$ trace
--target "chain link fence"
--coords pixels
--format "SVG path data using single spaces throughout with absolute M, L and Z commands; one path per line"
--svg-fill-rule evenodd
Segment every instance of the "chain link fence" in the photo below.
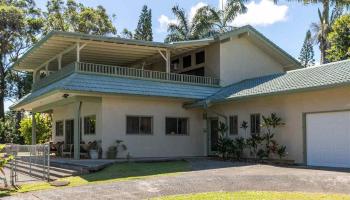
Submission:
M 18 173 L 24 173 L 34 177 L 49 181 L 50 179 L 50 144 L 30 145 L 20 145 L 12 144 L 6 146 L 5 151 L 8 155 L 12 155 L 14 158 L 7 167 L 10 169 L 10 184 L 15 185 L 18 180 Z

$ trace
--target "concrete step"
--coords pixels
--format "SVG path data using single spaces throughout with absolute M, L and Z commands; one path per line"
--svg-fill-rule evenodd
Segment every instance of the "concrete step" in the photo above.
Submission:
M 57 167 L 50 165 L 50 171 L 57 172 L 65 173 L 66 174 L 78 175 L 79 173 L 78 171 L 70 169 L 62 168 Z M 29 162 L 18 160 L 17 159 L 17 164 L 24 165 L 29 165 Z M 40 167 L 42 168 L 43 167 L 42 164 L 38 163 L 32 163 L 32 167 L 33 166 L 41 168 Z

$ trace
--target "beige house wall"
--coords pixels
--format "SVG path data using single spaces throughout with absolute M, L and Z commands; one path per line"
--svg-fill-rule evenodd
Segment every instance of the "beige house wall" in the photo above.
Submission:
M 231 40 L 221 43 L 220 48 L 220 76 L 221 82 L 223 86 L 238 82 L 245 79 L 272 74 L 284 71 L 283 66 L 272 57 L 261 49 L 255 45 L 245 37 L 232 37 Z
M 82 123 L 82 139 L 85 143 L 92 142 L 96 140 L 101 140 L 102 132 L 101 123 L 102 119 L 101 110 L 101 103 L 83 102 L 82 104 L 81 113 L 81 117 L 83 120 L 85 116 L 96 115 L 96 134 L 94 135 L 85 135 L 84 132 L 84 127 Z M 56 121 L 61 121 L 70 120 L 74 119 L 75 115 L 74 110 L 74 104 L 68 104 L 68 105 L 57 107 L 53 109 L 52 120 L 52 131 L 53 133 L 52 138 L 54 142 L 63 141 L 65 140 L 65 124 L 64 127 L 64 135 L 62 136 L 56 136 Z
M 199 110 L 187 110 L 182 108 L 183 101 L 160 98 L 134 97 L 131 96 L 127 97 L 103 97 L 102 102 L 102 143 L 105 157 L 108 147 L 115 144 L 115 140 L 123 140 L 128 149 L 119 156 L 124 157 L 129 153 L 131 157 L 170 157 L 193 156 L 202 156 L 206 155 L 206 136 L 203 132 L 203 112 Z M 126 134 L 126 118 L 128 115 L 137 116 L 153 116 L 153 135 L 134 135 Z M 179 135 L 177 136 L 165 134 L 165 117 L 184 117 L 189 119 L 189 135 Z
M 285 123 L 285 125 L 276 131 L 275 137 L 279 143 L 287 146 L 288 155 L 286 159 L 292 159 L 299 163 L 303 163 L 304 148 L 303 125 L 303 113 L 312 112 L 330 111 L 339 110 L 350 109 L 350 87 L 340 87 L 342 88 L 337 88 L 318 91 L 292 94 L 264 97 L 260 97 L 231 102 L 213 106 L 211 109 L 219 113 L 221 113 L 227 116 L 234 115 L 238 115 L 238 119 L 239 127 L 243 120 L 247 121 L 249 126 L 250 126 L 250 114 L 257 113 L 264 115 L 268 115 L 273 112 L 282 118 Z M 250 127 L 247 130 L 247 134 L 246 136 L 243 129 L 239 129 L 239 136 L 246 137 L 250 135 Z

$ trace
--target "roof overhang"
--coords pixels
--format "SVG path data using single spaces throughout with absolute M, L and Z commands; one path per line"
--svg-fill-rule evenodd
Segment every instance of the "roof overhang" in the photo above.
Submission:
M 145 60 L 150 61 L 162 58 L 159 52 L 169 50 L 172 56 L 174 56 L 206 46 L 213 42 L 213 38 L 209 39 L 173 43 L 169 44 L 165 43 L 125 39 L 117 37 L 100 36 L 78 33 L 54 31 L 52 31 L 41 39 L 32 47 L 13 65 L 13 69 L 21 71 L 34 71 L 43 67 L 43 65 L 49 61 L 53 62 L 53 66 L 57 66 L 54 62 L 57 62 L 58 55 L 62 55 L 62 66 L 66 65 L 75 61 L 77 52 L 76 49 L 78 43 L 83 47 L 80 53 L 81 62 L 100 63 L 119 66 L 128 66 L 144 62 Z

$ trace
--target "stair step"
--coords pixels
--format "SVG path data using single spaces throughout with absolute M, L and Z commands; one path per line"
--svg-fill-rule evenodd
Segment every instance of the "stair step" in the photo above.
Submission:
M 34 171 L 40 173 L 46 172 L 44 171 L 47 169 L 43 169 L 42 165 L 41 167 L 36 166 L 32 166 L 20 163 L 17 163 L 17 169 L 22 169 L 28 172 L 28 174 L 31 169 L 32 173 Z M 72 174 L 74 173 L 69 173 L 57 171 L 50 168 L 50 174 L 57 177 L 66 177 L 71 176 L 76 174 L 78 173 Z
M 43 173 L 41 172 L 33 171 L 33 169 L 31 173 L 29 173 L 29 171 L 27 169 L 23 168 L 17 168 L 17 172 L 30 175 L 37 178 L 44 179 L 43 177 Z M 49 181 L 53 181 L 58 179 L 63 177 L 58 177 L 54 175 L 53 176 L 50 172 Z
M 50 165 L 50 171 L 54 171 L 70 174 L 75 174 L 73 175 L 79 174 L 79 171 L 70 169 L 63 168 L 57 167 Z M 18 160 L 16 162 L 21 165 L 25 165 L 29 166 L 29 162 Z M 37 167 L 42 168 L 42 165 L 37 163 L 32 163 L 32 168 L 33 166 Z

